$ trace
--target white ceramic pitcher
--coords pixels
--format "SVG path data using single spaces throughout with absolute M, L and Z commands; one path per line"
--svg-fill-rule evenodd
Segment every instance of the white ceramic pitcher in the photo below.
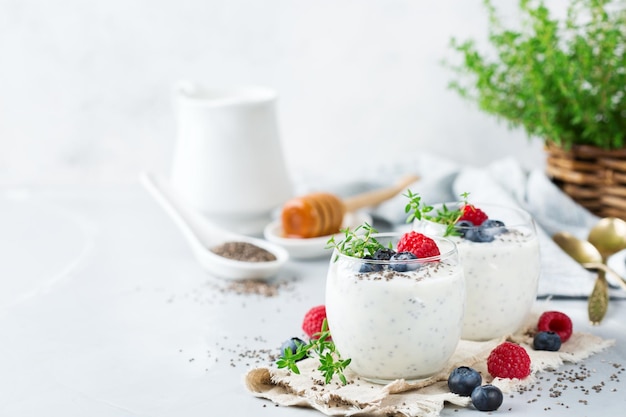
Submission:
M 224 227 L 239 233 L 259 234 L 270 220 L 271 212 L 292 196 L 292 185 L 287 172 L 277 124 L 276 105 L 277 95 L 273 90 L 263 87 L 242 87 L 226 89 L 206 88 L 194 82 L 183 81 L 176 84 L 175 93 L 177 124 L 177 140 L 172 164 L 171 183 L 181 197 L 211 220 Z

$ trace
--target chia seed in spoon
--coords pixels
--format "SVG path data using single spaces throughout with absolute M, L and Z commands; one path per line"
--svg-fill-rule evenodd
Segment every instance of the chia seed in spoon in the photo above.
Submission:
M 227 242 L 218 246 L 211 248 L 211 251 L 220 256 L 230 259 L 247 262 L 269 262 L 277 259 L 275 255 L 267 250 L 253 244 L 246 242 L 235 242 Z

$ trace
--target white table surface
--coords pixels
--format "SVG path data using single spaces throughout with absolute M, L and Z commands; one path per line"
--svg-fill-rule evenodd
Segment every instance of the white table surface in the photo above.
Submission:
M 323 290 L 328 260 L 290 262 L 275 280 L 282 283 L 276 296 L 270 297 L 236 292 L 227 283 L 207 275 L 195 261 L 180 233 L 144 189 L 138 185 L 92 188 L 0 189 L 0 348 L 0 416 L 108 416 L 197 416 L 238 415 L 273 416 L 314 416 L 323 414 L 309 409 L 278 407 L 268 401 L 256 398 L 246 391 L 242 379 L 248 368 L 265 365 L 270 352 L 275 353 L 283 340 L 301 334 L 300 325 L 304 313 L 312 306 L 324 303 Z M 589 393 L 571 383 L 559 398 L 550 398 L 549 391 L 557 377 L 548 372 L 533 391 L 507 397 L 497 414 L 563 416 L 622 415 L 626 405 L 626 374 L 612 364 L 626 365 L 626 302 L 613 300 L 604 323 L 594 328 L 587 324 L 585 300 L 552 300 L 550 305 L 571 315 L 577 329 L 617 340 L 616 346 L 583 362 L 593 376 L 580 383 Z M 443 416 L 477 415 L 477 410 L 445 408 Z M 580 365 L 567 365 L 560 370 L 580 370 Z M 600 393 L 591 387 L 603 383 Z

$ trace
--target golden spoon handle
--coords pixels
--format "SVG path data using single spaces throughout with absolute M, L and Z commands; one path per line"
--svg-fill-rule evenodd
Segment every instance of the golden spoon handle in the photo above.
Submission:
M 602 263 L 580 263 L 584 268 L 594 270 L 601 270 L 615 278 L 615 282 L 623 289 L 626 290 L 626 282 L 623 277 L 619 275 L 616 271 L 606 265 Z
M 591 294 L 590 294 L 588 301 L 588 315 L 590 322 L 594 325 L 599 325 L 606 313 L 608 308 L 609 298 L 608 290 L 609 290 L 604 271 L 600 269 Z

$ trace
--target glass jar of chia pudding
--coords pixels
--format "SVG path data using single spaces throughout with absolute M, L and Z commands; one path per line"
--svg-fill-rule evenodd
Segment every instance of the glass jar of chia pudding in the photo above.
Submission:
M 415 259 L 375 260 L 345 255 L 336 248 L 331 258 L 326 283 L 326 310 L 329 328 L 336 347 L 342 358 L 351 358 L 350 369 L 361 377 L 373 382 L 384 383 L 398 379 L 417 380 L 426 378 L 442 370 L 456 349 L 461 334 L 465 299 L 465 283 L 456 246 L 451 240 L 441 237 L 431 237 L 439 249 L 439 255 Z M 386 247 L 395 247 L 402 234 L 398 233 L 381 233 L 373 236 Z
M 455 232 L 447 237 L 456 243 L 460 257 L 466 282 L 466 303 L 462 339 L 480 341 L 503 337 L 516 332 L 525 322 L 536 299 L 540 269 L 540 258 L 539 243 L 535 225 L 531 215 L 522 209 L 491 204 L 472 203 L 473 207 L 480 209 L 487 217 L 479 226 L 460 221 L 456 223 Z M 444 235 L 446 228 L 440 224 L 423 220 L 414 222 L 414 231 L 425 233 Z M 464 202 L 453 202 L 433 205 L 433 215 L 445 207 L 447 211 L 462 209 Z

